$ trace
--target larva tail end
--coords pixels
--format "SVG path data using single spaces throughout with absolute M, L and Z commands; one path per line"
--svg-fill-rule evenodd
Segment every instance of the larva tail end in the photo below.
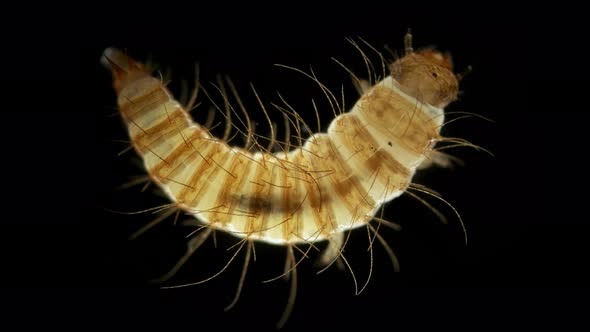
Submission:
M 100 62 L 106 68 L 111 70 L 113 77 L 114 87 L 118 92 L 125 85 L 137 78 L 148 74 L 143 65 L 130 57 L 122 51 L 113 47 L 108 47 L 102 54 Z

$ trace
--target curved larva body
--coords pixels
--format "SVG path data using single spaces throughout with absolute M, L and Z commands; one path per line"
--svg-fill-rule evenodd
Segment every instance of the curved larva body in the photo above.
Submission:
M 327 133 L 314 134 L 300 147 L 287 153 L 252 153 L 239 148 L 231 147 L 224 142 L 211 136 L 207 129 L 192 121 L 191 117 L 171 95 L 160 80 L 140 71 L 131 74 L 139 76 L 118 89 L 118 104 L 126 122 L 134 147 L 142 157 L 151 177 L 179 207 L 207 224 L 234 234 L 272 243 L 307 242 L 333 238 L 344 231 L 361 226 L 370 221 L 381 204 L 401 195 L 408 186 L 415 171 L 439 137 L 439 130 L 444 119 L 443 110 L 421 102 L 401 91 L 398 82 L 389 76 L 365 92 L 349 112 L 338 116 L 330 125 Z M 112 62 L 132 61 L 116 51 L 107 50 L 106 55 Z
M 450 58 L 432 50 L 413 52 L 410 34 L 406 34 L 406 55 L 391 64 L 391 74 L 373 86 L 366 89 L 350 111 L 339 115 L 331 122 L 326 133 L 316 133 L 294 150 L 277 153 L 255 152 L 230 146 L 223 140 L 213 137 L 207 129 L 194 121 L 185 109 L 174 99 L 161 80 L 151 76 L 143 66 L 116 49 L 107 49 L 103 55 L 103 63 L 112 70 L 120 111 L 127 125 L 132 144 L 141 157 L 152 181 L 158 184 L 173 202 L 173 206 L 193 215 L 207 226 L 208 230 L 190 240 L 186 254 L 162 280 L 169 279 L 215 228 L 243 238 L 235 254 L 220 272 L 196 284 L 209 280 L 223 271 L 248 242 L 243 271 L 235 298 L 230 307 L 237 302 L 255 240 L 284 245 L 289 249 L 284 275 L 291 275 L 291 290 L 286 308 L 278 326 L 285 323 L 295 299 L 296 263 L 293 248 L 298 244 L 326 240 L 330 243 L 322 257 L 322 263 L 330 264 L 338 258 L 345 260 L 341 248 L 345 243 L 343 235 L 346 231 L 365 225 L 384 246 L 396 267 L 397 262 L 392 251 L 369 223 L 381 205 L 403 194 L 408 189 L 415 171 L 432 163 L 448 164 L 448 159 L 432 148 L 443 138 L 439 135 L 444 119 L 443 107 L 457 98 L 458 80 L 451 70 Z M 255 138 L 248 123 L 249 140 Z M 457 139 L 451 139 L 457 144 L 471 145 Z

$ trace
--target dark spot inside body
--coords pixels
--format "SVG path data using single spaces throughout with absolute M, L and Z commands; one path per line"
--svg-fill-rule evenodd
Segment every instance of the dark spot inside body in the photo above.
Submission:
M 269 197 L 249 197 L 245 205 L 244 198 L 246 198 L 242 195 L 241 199 L 239 206 L 248 210 L 255 213 L 258 213 L 271 210 L 272 203 Z
M 266 213 L 272 210 L 275 213 L 282 213 L 286 211 L 292 212 L 300 205 L 302 200 L 299 196 L 295 195 L 289 201 L 280 200 L 271 195 L 263 197 L 258 197 L 243 194 L 239 195 L 233 195 L 229 198 L 237 202 L 236 207 L 237 209 L 247 211 L 252 214 L 257 214 Z
M 434 78 L 437 78 L 438 76 L 436 72 L 433 72 L 432 75 Z
M 391 148 L 392 146 L 392 144 L 389 140 L 388 144 Z

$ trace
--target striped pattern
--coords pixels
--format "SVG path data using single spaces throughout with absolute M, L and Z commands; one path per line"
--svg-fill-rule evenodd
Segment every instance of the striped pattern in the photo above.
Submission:
M 403 93 L 391 77 L 386 78 L 363 95 L 350 112 L 338 116 L 331 124 L 327 132 L 316 134 L 309 138 L 302 147 L 289 152 L 276 154 L 254 153 L 231 147 L 210 135 L 208 131 L 192 121 L 189 115 L 172 97 L 159 80 L 146 74 L 120 88 L 118 100 L 121 112 L 127 124 L 134 147 L 142 157 L 151 177 L 179 207 L 212 226 L 235 234 L 274 243 L 313 241 L 332 238 L 342 231 L 363 225 L 371 219 L 380 205 L 402 194 L 409 184 L 417 166 L 425 159 L 424 155 L 431 147 L 432 141 L 439 137 L 439 128 L 443 120 L 442 110 L 421 103 Z

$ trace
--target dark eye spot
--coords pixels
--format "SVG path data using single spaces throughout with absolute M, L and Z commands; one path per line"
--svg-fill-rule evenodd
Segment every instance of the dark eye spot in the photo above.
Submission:
M 432 77 L 437 78 L 438 76 L 436 72 L 432 72 Z
M 392 144 L 391 141 L 390 143 L 389 141 L 388 144 L 391 148 Z

